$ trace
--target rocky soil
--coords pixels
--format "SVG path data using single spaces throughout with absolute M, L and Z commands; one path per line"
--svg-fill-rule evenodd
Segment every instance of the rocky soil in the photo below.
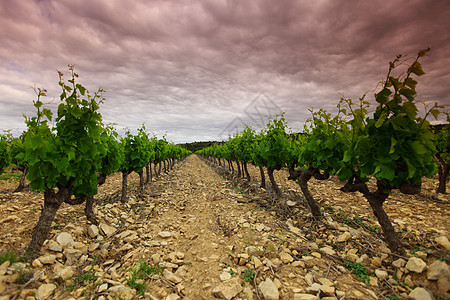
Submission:
M 310 187 L 326 216 L 320 221 L 311 219 L 297 183 L 288 181 L 285 170 L 276 173 L 284 196 L 278 200 L 270 190 L 259 188 L 259 170 L 251 166 L 250 173 L 257 180 L 236 179 L 222 167 L 213 166 L 194 154 L 176 165 L 169 173 L 153 179 L 142 196 L 137 190 L 139 177 L 134 173 L 129 180 L 131 190 L 126 204 L 118 202 L 121 180 L 120 174 L 109 177 L 97 194 L 95 211 L 99 222 L 98 226 L 87 223 L 83 206 L 63 205 L 57 215 L 40 257 L 33 261 L 5 262 L 0 265 L 0 299 L 271 299 L 450 299 L 449 242 L 449 197 L 434 195 L 435 180 L 426 180 L 421 194 L 412 196 L 393 193 L 385 207 L 407 248 L 408 256 L 402 257 L 390 252 L 381 238 L 379 227 L 366 201 L 360 194 L 344 194 L 338 189 L 343 185 L 334 179 L 323 181 L 311 180 Z M 17 183 L 3 183 L 0 187 L 0 254 L 13 250 L 21 254 L 29 242 L 43 203 L 43 195 L 30 191 L 12 193 Z

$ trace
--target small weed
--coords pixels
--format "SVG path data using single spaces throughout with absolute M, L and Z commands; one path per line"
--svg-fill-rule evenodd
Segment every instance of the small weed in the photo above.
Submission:
M 26 283 L 33 277 L 33 273 L 29 271 L 21 269 L 18 272 L 19 275 L 18 282 L 21 286 L 22 285 Z
M 368 275 L 368 271 L 365 267 L 358 263 L 352 262 L 344 262 L 343 265 L 353 272 L 352 273 L 356 275 L 360 280 L 369 285 L 370 285 L 370 276 Z
M 442 257 L 437 260 L 439 260 L 443 262 L 449 262 L 450 261 L 449 257 Z
M 36 212 L 37 210 L 37 208 L 31 208 L 30 211 L 32 212 Z
M 229 274 L 232 275 L 237 275 L 237 273 L 231 268 L 230 267 Z
M 401 297 L 399 295 L 393 294 L 389 294 L 385 296 L 387 298 L 385 299 L 392 300 L 401 300 Z
M 367 229 L 368 230 L 375 233 L 380 233 L 378 228 L 370 225 L 366 227 Z
M 127 283 L 130 287 L 135 289 L 140 296 L 144 294 L 146 289 L 146 285 L 144 281 L 146 276 L 162 275 L 164 269 L 159 267 L 155 265 L 149 265 L 145 262 L 141 262 L 140 264 L 130 269 L 130 275 L 132 276 L 126 279 Z
M 241 188 L 237 186 L 234 186 L 233 188 L 240 192 L 243 196 L 247 196 L 247 193 Z
M 82 286 L 89 285 L 87 286 L 91 285 L 91 288 L 95 288 L 97 281 L 100 278 L 94 274 L 93 270 L 96 260 L 97 257 L 95 257 L 91 265 L 91 267 L 87 272 L 83 273 L 71 278 L 72 280 L 72 284 L 70 284 L 66 289 L 70 292 Z
M 11 264 L 18 262 L 23 261 L 23 257 L 22 257 L 14 250 L 6 250 L 6 252 L 0 254 L 0 265 L 4 263 L 6 261 L 10 261 L 10 265 Z
M 254 278 L 255 276 L 255 271 L 251 269 L 246 269 L 241 275 L 241 276 L 243 279 L 243 285 L 246 282 L 250 283 Z

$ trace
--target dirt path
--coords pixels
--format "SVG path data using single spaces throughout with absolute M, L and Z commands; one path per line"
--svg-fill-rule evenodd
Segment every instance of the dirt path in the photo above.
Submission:
M 409 270 L 405 264 L 397 265 L 398 257 L 389 253 L 378 235 L 347 220 L 343 216 L 357 216 L 369 225 L 375 224 L 359 197 L 336 194 L 336 186 L 330 187 L 323 182 L 313 184 L 311 188 L 327 213 L 323 222 L 311 222 L 309 212 L 298 195 L 298 186 L 283 179 L 281 172 L 276 175 L 287 197 L 278 200 L 269 192 L 256 188 L 257 182 L 246 184 L 245 180 L 229 181 L 197 156 L 192 155 L 176 165 L 170 173 L 154 179 L 142 197 L 134 192 L 139 180 L 135 173 L 129 179 L 130 190 L 128 202 L 124 204 L 116 201 L 121 182 L 120 174 L 109 177 L 97 196 L 96 214 L 100 223 L 98 227 L 87 223 L 81 206 L 63 205 L 58 213 L 47 243 L 43 247 L 41 256 L 30 264 L 17 263 L 0 269 L 0 299 L 9 299 L 18 293 L 25 282 L 34 276 L 40 274 L 21 291 L 19 300 L 28 297 L 66 299 L 196 299 L 316 299 L 343 299 L 385 299 L 397 295 L 405 299 L 415 287 L 421 286 L 443 299 L 447 297 L 446 282 L 428 281 L 425 269 L 419 272 Z M 24 249 L 29 241 L 34 226 L 37 222 L 42 195 L 34 192 L 10 193 L 14 186 L 5 184 L 0 195 L 0 252 L 9 249 Z M 402 227 L 410 236 L 405 238 L 419 238 L 425 248 L 435 237 L 448 235 L 448 214 L 443 204 L 420 204 L 420 216 L 409 210 L 395 224 Z M 429 265 L 438 258 L 448 257 L 448 249 L 434 243 L 432 248 L 417 252 Z M 418 226 L 425 226 L 427 218 L 421 214 L 437 214 L 431 231 L 404 222 L 414 220 L 422 221 Z M 137 267 L 143 263 L 152 271 L 164 269 L 162 276 L 150 271 L 141 279 L 136 277 Z M 353 274 L 345 263 L 367 268 L 367 273 Z M 327 207 L 342 208 L 342 214 L 334 213 Z M 263 203 L 273 203 L 278 209 L 271 209 Z M 286 212 L 293 220 L 280 219 Z M 250 169 L 256 179 L 257 170 Z

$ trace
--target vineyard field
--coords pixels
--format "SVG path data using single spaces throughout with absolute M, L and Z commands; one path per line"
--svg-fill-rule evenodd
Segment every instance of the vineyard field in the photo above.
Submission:
M 448 195 L 434 194 L 437 179 L 424 179 L 421 194 L 405 195 L 394 191 L 385 205 L 409 255 L 402 258 L 390 252 L 380 235 L 380 228 L 366 200 L 358 193 L 343 193 L 338 189 L 343 185 L 334 176 L 325 181 L 312 179 L 309 186 L 325 216 L 322 222 L 314 221 L 297 183 L 287 180 L 288 170 L 282 169 L 273 173 L 283 195 L 276 199 L 269 183 L 266 189 L 261 189 L 259 168 L 249 165 L 248 170 L 252 178 L 250 182 L 195 155 L 191 155 L 176 163 L 172 171 L 152 179 L 143 193 L 139 190 L 139 174 L 131 173 L 128 180 L 129 189 L 127 203 L 120 202 L 122 178 L 120 173 L 108 177 L 95 197 L 95 211 L 99 224 L 98 228 L 87 222 L 82 206 L 72 206 L 64 203 L 57 213 L 48 238 L 37 260 L 0 267 L 5 270 L 0 286 L 0 293 L 11 298 L 20 293 L 19 299 L 43 295 L 46 291 L 55 299 L 83 298 L 94 299 L 117 299 L 119 295 L 125 299 L 215 299 L 262 299 L 276 294 L 281 299 L 313 299 L 318 294 L 320 298 L 333 297 L 349 299 L 405 299 L 416 287 L 422 287 L 438 299 L 447 299 L 446 274 L 436 279 L 426 279 L 437 263 L 445 263 L 449 256 L 449 250 L 441 238 L 450 234 L 448 219 Z M 42 194 L 27 190 L 13 194 L 17 182 L 0 185 L 0 252 L 10 249 L 23 250 L 30 240 L 43 200 Z M 135 281 L 139 265 L 144 263 L 158 271 L 147 276 L 140 286 Z M 423 270 L 413 269 L 410 261 L 421 260 L 426 266 Z M 61 240 L 65 234 L 74 239 L 66 245 Z M 23 267 L 21 273 L 14 272 L 13 267 Z

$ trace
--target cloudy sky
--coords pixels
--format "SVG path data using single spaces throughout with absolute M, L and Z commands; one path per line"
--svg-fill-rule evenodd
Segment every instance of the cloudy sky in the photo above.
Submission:
M 324 108 L 333 112 L 341 95 L 356 99 L 367 92 L 371 99 L 378 82 L 384 78 L 390 61 L 398 54 L 408 54 L 412 59 L 421 48 L 432 47 L 429 55 L 421 60 L 426 74 L 420 78 L 418 88 L 419 98 L 425 101 L 437 101 L 443 105 L 450 105 L 450 4 L 447 0 L 337 1 L 331 0 L 213 0 L 209 1 L 177 0 L 0 0 L 0 130 L 11 129 L 16 135 L 25 129 L 22 113 L 31 116 L 34 112 L 32 101 L 36 99 L 32 86 L 48 89 L 47 101 L 57 105 L 59 97 L 57 70 L 66 71 L 69 64 L 74 65 L 80 82 L 92 92 L 101 86 L 107 99 L 100 109 L 105 122 L 115 122 L 120 132 L 127 128 L 133 130 L 145 123 L 147 130 L 174 142 L 217 140 L 226 136 L 228 131 L 247 123 L 257 127 L 266 116 L 284 111 L 290 126 L 298 129 L 308 115 L 308 108 Z

